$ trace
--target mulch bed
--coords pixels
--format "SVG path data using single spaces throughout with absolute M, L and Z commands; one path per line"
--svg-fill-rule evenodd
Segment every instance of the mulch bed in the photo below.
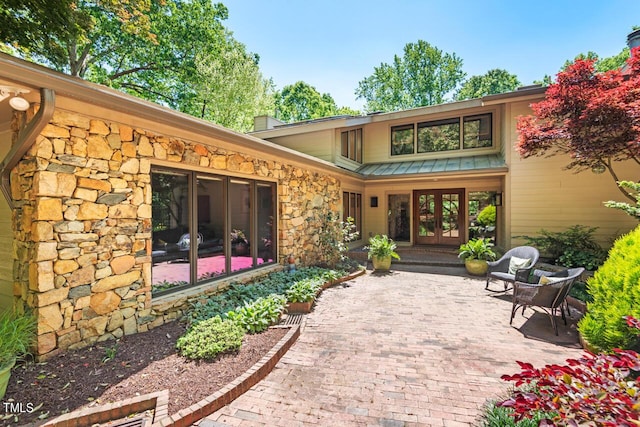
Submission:
M 87 405 L 99 405 L 165 389 L 169 389 L 169 414 L 175 413 L 214 393 L 239 376 L 261 359 L 286 334 L 287 329 L 270 329 L 263 333 L 245 336 L 241 350 L 236 353 L 223 355 L 212 361 L 198 362 L 186 360 L 175 353 L 175 340 L 184 333 L 184 326 L 177 322 L 172 322 L 145 333 L 127 336 L 117 341 L 107 341 L 82 350 L 65 352 L 42 363 L 28 362 L 14 368 L 3 402 L 12 402 L 14 410 L 21 404 L 23 411 L 19 413 L 8 413 L 6 404 L 0 404 L 0 426 L 23 426 L 30 423 L 39 425 L 61 414 L 76 410 Z

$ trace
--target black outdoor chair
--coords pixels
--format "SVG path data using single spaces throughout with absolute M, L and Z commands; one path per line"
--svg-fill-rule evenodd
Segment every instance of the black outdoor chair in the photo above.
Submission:
M 558 272 L 551 272 L 540 270 L 535 270 L 531 278 L 537 283 L 529 283 L 518 281 L 514 281 L 513 296 L 513 303 L 510 324 L 512 324 L 513 319 L 518 308 L 522 307 L 523 314 L 526 307 L 539 307 L 548 314 L 556 335 L 558 335 L 557 323 L 555 318 L 558 308 L 566 326 L 567 323 L 564 308 L 566 304 L 567 314 L 570 314 L 568 304 L 566 298 L 575 282 L 583 273 L 585 269 L 580 267 L 565 270 Z
M 537 262 L 539 258 L 539 252 L 536 248 L 529 246 L 521 246 L 510 249 L 498 260 L 493 262 L 488 262 L 488 268 L 485 289 L 489 290 L 489 284 L 492 279 L 502 280 L 504 283 L 504 291 L 508 291 L 508 285 L 513 284 L 516 280 L 524 282 L 528 282 L 529 276 L 534 266 Z M 525 265 L 520 265 L 510 271 L 511 260 L 514 256 L 520 259 L 527 259 L 530 261 Z

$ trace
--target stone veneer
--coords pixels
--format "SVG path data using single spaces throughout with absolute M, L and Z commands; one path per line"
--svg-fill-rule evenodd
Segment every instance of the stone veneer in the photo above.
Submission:
M 30 150 L 11 173 L 11 191 L 16 207 L 13 213 L 14 255 L 14 293 L 17 304 L 34 308 L 38 318 L 37 354 L 44 359 L 64 349 L 80 348 L 96 342 L 144 331 L 178 317 L 189 303 L 186 295 L 164 296 L 153 306 L 151 291 L 151 187 L 150 172 L 154 159 L 172 162 L 179 166 L 198 166 L 222 175 L 226 171 L 259 179 L 276 179 L 278 191 L 279 227 L 278 251 L 281 263 L 292 252 L 300 263 L 312 263 L 321 258 L 318 247 L 318 232 L 327 213 L 338 211 L 341 202 L 340 183 L 336 178 L 280 162 L 263 160 L 240 153 L 124 125 L 58 110 Z M 203 293 L 217 288 L 216 283 L 200 288 Z

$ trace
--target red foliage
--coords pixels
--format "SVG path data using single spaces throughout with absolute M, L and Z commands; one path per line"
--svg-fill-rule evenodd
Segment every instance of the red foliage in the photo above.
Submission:
M 600 354 L 596 355 L 587 352 L 581 359 L 567 359 L 567 366 L 548 365 L 541 369 L 535 369 L 530 363 L 517 362 L 523 370 L 518 374 L 501 376 L 505 381 L 515 381 L 516 388 L 526 383 L 535 385 L 534 392 L 517 391 L 508 399 L 498 405 L 513 408 L 516 420 L 531 416 L 534 411 L 556 412 L 558 416 L 553 420 L 542 420 L 540 426 L 552 426 L 561 425 L 576 426 L 584 422 L 594 422 L 596 426 L 615 427 L 640 427 L 640 378 L 636 377 L 640 369 L 640 355 L 634 351 L 615 349 L 613 354 Z M 640 329 L 640 321 L 628 315 L 626 319 L 628 326 Z
M 545 99 L 532 105 L 533 116 L 520 116 L 516 127 L 520 136 L 515 148 L 522 157 L 562 154 L 570 154 L 572 161 L 566 168 L 578 170 L 589 169 L 597 165 L 607 167 L 611 172 L 611 162 L 632 159 L 639 161 L 640 157 L 640 48 L 635 48 L 624 70 L 616 70 L 598 74 L 594 69 L 592 60 L 578 60 L 564 71 L 558 74 L 556 82 L 548 87 Z

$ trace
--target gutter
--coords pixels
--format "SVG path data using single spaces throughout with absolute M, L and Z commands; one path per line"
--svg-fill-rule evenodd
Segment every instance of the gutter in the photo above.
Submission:
M 55 93 L 52 89 L 41 88 L 40 93 L 41 101 L 39 110 L 32 119 L 23 129 L 19 131 L 17 142 L 13 145 L 5 158 L 0 165 L 0 188 L 10 208 L 13 209 L 14 205 L 11 193 L 10 176 L 12 170 L 31 147 L 35 141 L 36 138 L 50 121 L 53 115 L 55 107 Z

